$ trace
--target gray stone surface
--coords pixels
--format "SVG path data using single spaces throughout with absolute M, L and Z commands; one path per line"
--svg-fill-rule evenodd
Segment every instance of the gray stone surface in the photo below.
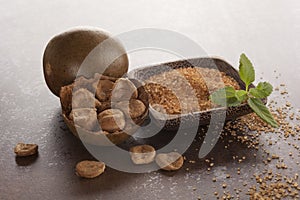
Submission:
M 289 100 L 293 103 L 295 110 L 299 109 L 300 59 L 300 5 L 299 1 L 240 1 L 236 0 L 230 1 L 111 1 L 107 0 L 99 1 L 27 1 L 17 0 L 1 2 L 0 11 L 0 75 L 0 199 L 197 199 L 198 195 L 205 199 L 215 199 L 214 191 L 223 192 L 222 184 L 225 180 L 231 192 L 236 187 L 242 189 L 241 199 L 247 199 L 246 190 L 241 184 L 245 181 L 254 183 L 251 177 L 254 172 L 258 172 L 265 168 L 261 158 L 252 158 L 253 151 L 238 144 L 232 145 L 230 149 L 224 150 L 224 143 L 220 142 L 209 156 L 215 158 L 215 165 L 209 173 L 206 171 L 207 165 L 203 160 L 198 160 L 196 164 L 186 163 L 183 169 L 175 173 L 155 172 L 144 174 L 128 174 L 108 168 L 101 177 L 91 180 L 79 179 L 74 173 L 75 164 L 79 161 L 92 158 L 78 139 L 69 132 L 60 115 L 60 100 L 49 91 L 44 81 L 41 62 L 43 51 L 49 39 L 54 35 L 74 26 L 85 25 L 96 26 L 107 30 L 114 34 L 145 27 L 164 28 L 180 32 L 197 42 L 211 55 L 221 56 L 236 67 L 240 53 L 245 52 L 251 59 L 257 68 L 257 76 L 269 81 L 276 86 L 284 82 L 290 94 Z M 285 156 L 292 150 L 295 154 L 295 159 L 286 159 L 289 168 L 286 173 L 291 175 L 300 171 L 296 162 L 299 158 L 299 152 L 288 145 L 287 141 L 281 141 L 274 147 L 266 147 L 269 151 Z M 171 55 L 154 54 L 147 56 L 147 52 L 130 53 L 131 69 L 142 65 L 174 59 Z M 39 143 L 39 157 L 16 159 L 12 149 L 17 142 Z M 186 154 L 188 159 L 196 158 L 198 151 L 194 150 L 201 145 L 196 141 Z M 246 155 L 246 161 L 240 164 L 232 160 L 233 155 Z M 239 177 L 235 171 L 240 167 L 242 173 Z M 216 183 L 211 182 L 214 176 L 219 177 Z M 224 178 L 227 173 L 232 174 L 230 179 Z M 274 99 L 280 100 L 280 96 L 273 95 Z M 271 163 L 268 167 L 275 168 L 275 164 Z M 277 135 L 271 135 L 275 140 Z M 260 139 L 265 143 L 265 138 Z

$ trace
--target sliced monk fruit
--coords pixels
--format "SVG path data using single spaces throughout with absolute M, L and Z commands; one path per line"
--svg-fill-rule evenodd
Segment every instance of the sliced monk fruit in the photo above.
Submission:
M 164 170 L 169 171 L 174 171 L 180 169 L 183 165 L 184 160 L 181 154 L 180 154 L 176 152 L 172 152 L 170 153 L 162 153 L 157 155 L 155 159 L 156 162 L 159 167 Z
M 77 175 L 84 178 L 93 178 L 97 177 L 103 173 L 105 169 L 105 165 L 103 162 L 99 161 L 92 161 L 86 160 L 79 162 L 76 166 L 76 175 Z
M 148 164 L 154 161 L 155 155 L 156 155 L 156 151 L 155 151 L 154 147 L 153 147 L 149 145 L 139 145 L 137 146 L 131 147 L 130 150 L 131 158 L 134 164 L 139 164 L 137 165 L 144 164 Z

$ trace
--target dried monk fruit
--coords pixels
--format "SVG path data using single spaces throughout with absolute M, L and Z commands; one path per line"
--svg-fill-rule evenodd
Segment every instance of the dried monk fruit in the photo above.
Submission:
M 131 158 L 134 164 L 148 164 L 154 161 L 155 155 L 156 155 L 156 151 L 155 151 L 154 147 L 153 147 L 149 145 L 139 145 L 131 148 L 130 149 Z
M 124 129 L 125 125 L 125 119 L 124 115 L 122 111 L 117 109 L 108 109 L 104 111 L 103 111 L 98 115 L 98 119 L 102 130 L 110 132 L 120 131 Z
M 73 109 L 80 108 L 94 108 L 96 107 L 98 109 L 103 107 L 103 106 L 94 96 L 90 91 L 84 88 L 82 88 L 75 90 L 73 85 L 69 85 L 61 88 L 60 94 L 60 98 L 62 107 L 65 111 L 69 112 Z
M 98 84 L 97 82 L 96 92 L 96 96 L 101 102 L 104 101 L 108 101 L 110 99 L 111 93 L 111 92 L 114 84 L 115 83 L 109 80 L 99 80 Z
M 29 156 L 36 154 L 38 151 L 38 145 L 34 144 L 30 144 L 18 143 L 14 149 L 14 151 L 17 157 L 18 156 L 22 157 Z
M 137 99 L 132 99 L 128 102 L 129 101 L 122 101 L 117 103 L 112 107 L 119 109 L 127 116 L 132 118 L 133 119 L 141 116 L 145 113 L 146 109 L 146 107 L 143 102 Z
M 80 108 L 92 108 L 99 107 L 100 102 L 97 100 L 91 92 L 84 88 L 80 88 L 73 93 L 72 106 L 73 109 Z
M 105 168 L 105 163 L 104 163 L 100 161 L 90 161 L 86 160 L 79 162 L 76 166 L 76 175 L 77 175 L 84 178 L 94 178 L 100 175 L 104 172 Z
M 73 109 L 70 114 L 69 118 L 74 121 L 74 124 L 78 126 L 82 127 L 88 130 L 92 131 L 96 129 L 98 122 L 97 117 L 97 113 L 95 108 L 76 108 L 78 109 Z
M 176 152 L 172 152 L 170 153 L 162 153 L 157 155 L 155 159 L 156 162 L 159 167 L 164 170 L 169 171 L 174 171 L 180 169 L 183 165 L 184 160 L 181 154 L 180 154 Z
M 138 92 L 136 87 L 135 86 L 129 79 L 125 78 L 119 78 L 115 83 L 113 87 L 111 101 L 115 102 L 116 101 L 129 101 L 131 98 L 136 99 L 138 96 Z
M 117 144 L 121 143 L 130 137 L 136 131 L 146 118 L 148 113 L 148 97 L 145 91 L 141 88 L 137 89 L 135 85 L 140 85 L 139 81 L 126 78 L 116 78 L 106 76 L 96 73 L 93 78 L 78 77 L 73 83 L 61 88 L 60 93 L 60 97 L 63 117 L 65 122 L 75 136 L 78 136 L 78 131 L 85 135 L 86 142 L 92 144 L 109 146 L 112 144 L 107 142 L 102 136 L 106 136 L 113 144 Z

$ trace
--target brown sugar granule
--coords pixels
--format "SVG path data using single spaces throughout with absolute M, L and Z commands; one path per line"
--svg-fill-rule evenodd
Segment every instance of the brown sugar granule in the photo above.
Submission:
M 146 82 L 145 88 L 150 97 L 150 103 L 155 110 L 169 114 L 183 114 L 205 110 L 209 109 L 213 106 L 209 99 L 209 94 L 219 89 L 224 88 L 224 86 L 231 86 L 236 89 L 240 89 L 240 87 L 236 80 L 222 72 L 214 69 L 195 67 L 196 68 L 189 67 L 187 68 L 180 68 L 158 74 L 150 77 Z

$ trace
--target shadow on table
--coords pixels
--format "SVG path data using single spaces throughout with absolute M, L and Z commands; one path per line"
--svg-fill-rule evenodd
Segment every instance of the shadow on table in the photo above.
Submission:
M 28 166 L 32 164 L 37 160 L 39 155 L 38 156 L 38 152 L 37 154 L 29 156 L 24 157 L 20 157 L 16 156 L 15 159 L 16 162 L 18 166 Z
M 50 130 L 52 137 L 50 137 L 48 142 L 49 149 L 47 149 L 49 152 L 49 157 L 55 151 L 59 151 L 61 156 L 60 158 L 61 160 L 74 162 L 74 160 L 89 159 L 94 159 L 84 147 L 79 139 L 73 135 L 64 122 L 60 109 L 58 109 L 56 114 L 57 115 L 53 116 L 52 124 L 50 124 L 51 130 Z

